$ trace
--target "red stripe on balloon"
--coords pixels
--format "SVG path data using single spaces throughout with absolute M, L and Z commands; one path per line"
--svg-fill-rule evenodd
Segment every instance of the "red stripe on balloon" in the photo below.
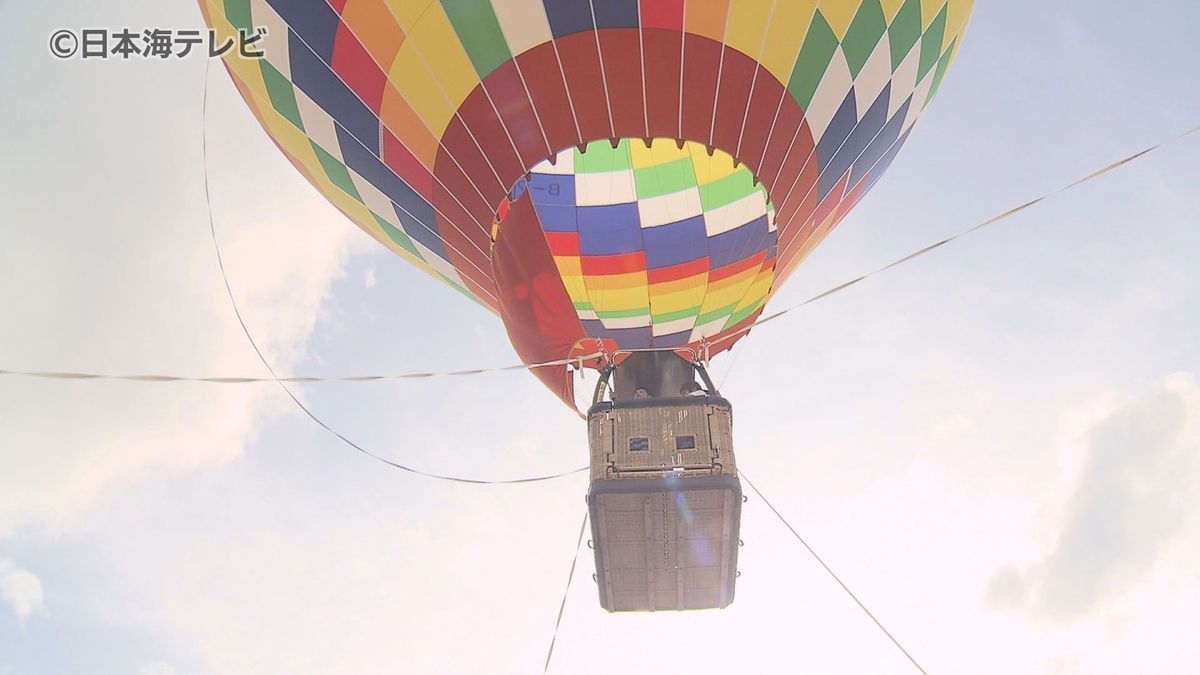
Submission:
M 711 144 L 732 154 L 737 148 L 750 97 L 751 82 L 754 77 L 756 64 L 750 57 L 732 48 L 725 48 L 723 52 Z
M 766 148 L 765 144 L 781 100 L 784 90 L 777 80 L 762 66 L 758 65 L 747 109 L 745 125 L 741 132 L 741 141 L 736 155 L 738 159 L 755 170 L 756 177 L 762 179 L 762 162 Z
M 646 120 L 643 96 L 642 59 L 639 30 L 635 29 L 620 28 L 599 30 L 598 34 L 605 72 L 609 100 L 612 104 L 612 118 L 616 136 L 622 138 L 638 138 L 647 136 Z
M 781 241 L 777 272 L 776 287 L 781 286 L 807 256 L 836 226 L 865 191 L 865 184 L 862 180 L 846 194 L 849 175 L 848 171 L 821 203 L 819 207 L 804 220 L 796 219 L 797 224 L 806 223 L 805 227 L 799 229 L 796 236 L 790 237 L 786 244 Z M 821 226 L 828 218 L 829 222 L 826 227 Z
M 608 109 L 599 56 L 596 48 L 595 33 L 587 31 L 557 38 L 558 52 L 565 72 L 573 106 L 583 139 L 591 140 L 611 137 L 611 130 Z
M 791 147 L 791 151 L 785 158 L 773 194 L 780 222 L 791 221 L 804 204 L 809 204 L 809 213 L 817 197 L 817 183 L 819 175 L 819 163 L 806 121 Z M 781 139 L 780 143 L 788 143 Z
M 675 138 L 679 136 L 679 89 L 681 47 L 683 35 L 677 32 L 658 29 L 643 29 L 644 60 L 646 87 L 646 106 L 649 123 L 649 133 L 650 137 Z
M 578 136 L 573 118 L 571 104 L 555 52 L 553 43 L 547 42 L 523 53 L 516 58 L 526 82 L 534 106 L 537 111 L 552 152 L 556 152 L 584 141 Z
M 580 254 L 580 246 L 578 233 L 572 232 L 558 232 L 546 231 L 545 236 L 549 249 L 554 256 L 567 257 L 578 257 Z
M 442 185 L 436 185 L 434 191 L 434 197 L 439 212 L 436 216 L 438 233 L 444 242 L 448 261 L 457 271 L 469 290 L 482 300 L 496 294 L 490 274 L 491 265 L 487 253 L 491 239 L 471 222 Z
M 478 250 L 487 251 L 490 245 L 490 232 L 486 232 L 482 223 L 491 223 L 492 219 L 490 215 L 486 221 L 475 221 L 459 202 L 466 191 L 470 190 L 468 178 L 451 165 L 438 167 L 440 182 L 434 184 L 432 201 L 437 219 L 439 233 L 446 242 L 459 249 L 461 253 L 486 270 L 486 255 Z M 440 157 L 438 163 L 450 164 L 448 158 Z M 458 233 L 452 237 L 450 233 Z
M 378 117 L 380 113 L 384 89 L 387 83 L 387 77 L 359 41 L 351 32 L 345 23 L 339 23 L 334 42 L 331 69 Z
M 868 176 L 864 176 L 852 187 L 848 190 L 846 194 L 841 200 L 834 217 L 834 224 L 839 223 L 854 207 L 866 192 L 865 185 Z
M 684 0 L 640 0 L 640 23 L 643 28 L 650 28 L 667 29 L 675 31 L 683 31 Z
M 779 216 L 777 248 L 781 262 L 789 259 L 800 246 L 803 241 L 812 235 L 813 231 L 818 227 L 822 219 L 818 218 L 816 211 L 818 206 L 816 193 L 815 189 L 812 194 L 802 197 L 798 195 L 789 202 L 788 209 L 788 214 Z M 795 202 L 797 206 L 793 209 L 791 202 Z
M 438 170 L 439 179 L 444 165 L 447 171 L 452 168 L 449 164 L 443 165 L 442 158 L 447 150 L 458 163 L 474 187 L 464 191 L 459 185 L 453 188 L 455 193 L 478 222 L 491 222 L 492 212 L 507 191 L 493 172 L 490 164 L 477 146 L 461 120 L 457 116 L 452 118 L 442 136 L 443 151 L 439 151 Z
M 640 272 L 646 269 L 644 252 L 639 251 L 630 253 L 601 256 L 584 256 L 580 258 L 582 270 L 585 275 L 607 275 Z
M 432 202 L 433 187 L 433 176 L 389 130 L 381 129 L 381 159 L 395 174 L 428 202 Z
M 838 181 L 834 187 L 821 202 L 812 215 L 812 220 L 818 228 L 836 209 L 840 204 L 848 184 L 849 172 L 847 172 Z
M 523 84 L 515 62 L 509 60 L 492 72 L 485 80 L 484 84 L 520 155 L 520 160 L 524 167 L 531 167 L 551 153 L 538 123 L 538 118 Z
M 796 155 L 795 151 L 788 155 L 788 150 L 793 138 L 805 148 L 800 154 L 802 159 L 814 145 L 803 112 L 790 96 L 785 96 L 777 118 L 767 132 L 768 136 L 762 159 L 759 164 L 758 175 L 778 207 L 778 200 L 782 199 L 790 184 L 783 184 L 779 178 L 785 160 Z
M 709 274 L 709 282 L 710 284 L 739 274 L 751 269 L 760 267 L 766 256 L 766 251 L 759 251 L 753 255 L 728 265 L 711 270 Z
M 526 172 L 526 167 L 518 156 L 502 122 L 487 95 L 487 89 L 478 85 L 458 108 L 458 116 L 474 138 L 472 145 L 480 152 L 499 176 L 501 193 L 493 199 L 490 184 L 484 191 L 488 197 L 489 207 L 493 212 L 502 197 L 510 189 L 515 178 Z M 496 179 L 490 173 L 485 176 L 476 176 L 476 182 L 482 185 Z
M 711 39 L 692 34 L 686 34 L 684 40 L 682 91 L 682 137 L 686 139 L 708 144 L 712 125 L 713 104 L 716 93 L 716 79 L 721 60 L 721 45 Z
M 657 268 L 648 269 L 648 283 L 653 284 L 675 281 L 699 275 L 709 271 L 710 260 L 707 256 L 706 257 L 672 266 Z
M 439 212 L 465 232 L 469 232 L 473 238 L 477 231 L 490 237 L 490 233 L 484 233 L 483 228 L 492 221 L 491 207 L 486 204 L 479 195 L 470 179 L 451 159 L 444 149 L 440 149 L 435 166 L 435 172 L 439 182 L 435 182 L 434 205 Z M 475 214 L 484 212 L 485 218 L 480 218 Z M 485 251 L 489 247 L 481 242 L 481 246 Z
M 524 363 L 538 363 L 567 357 L 577 342 L 585 337 L 585 333 L 544 240 L 541 226 L 531 200 L 521 199 L 514 203 L 493 252 L 499 311 L 515 350 Z M 532 369 L 533 373 L 566 403 L 573 408 L 573 382 L 566 366 Z

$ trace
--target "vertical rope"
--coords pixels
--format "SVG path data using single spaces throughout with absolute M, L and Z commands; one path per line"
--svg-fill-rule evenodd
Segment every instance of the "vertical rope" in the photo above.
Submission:
M 579 549 L 582 541 L 588 518 L 588 514 L 586 511 L 581 524 L 567 582 L 560 605 L 552 638 L 548 650 L 544 666 L 543 674 L 547 673 L 553 654 L 558 632 L 560 627 L 564 612 L 566 603 L 576 567 Z

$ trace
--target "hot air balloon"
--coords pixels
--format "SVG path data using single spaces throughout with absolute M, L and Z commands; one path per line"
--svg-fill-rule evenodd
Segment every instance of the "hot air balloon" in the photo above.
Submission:
M 295 167 L 351 220 L 389 249 L 500 317 L 518 354 L 537 376 L 566 403 L 575 406 L 570 365 L 601 369 L 603 376 L 588 414 L 592 464 L 591 512 L 601 603 L 607 610 L 721 607 L 732 602 L 741 496 L 732 454 L 731 410 L 704 373 L 703 363 L 745 336 L 772 295 L 885 172 L 941 84 L 961 42 L 973 0 L 199 0 L 206 19 L 221 39 L 266 28 L 260 59 L 226 55 L 225 64 L 248 106 Z

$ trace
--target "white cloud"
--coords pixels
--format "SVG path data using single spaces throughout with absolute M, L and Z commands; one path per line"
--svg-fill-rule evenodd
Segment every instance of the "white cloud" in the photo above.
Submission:
M 211 486 L 199 475 L 179 483 L 192 489 L 177 491 L 158 519 L 129 512 L 97 526 L 134 529 L 122 538 L 124 559 L 114 585 L 129 597 L 129 608 L 113 615 L 117 620 L 143 626 L 170 644 L 184 644 L 203 672 L 222 673 L 524 672 L 536 659 L 558 601 L 582 509 L 583 478 L 519 490 L 448 486 L 375 469 L 343 454 L 335 446 L 327 463 L 365 467 L 345 483 L 333 482 L 347 492 L 336 497 L 316 496 L 293 475 L 280 482 L 264 482 L 261 476 L 246 476 L 229 485 L 216 481 L 224 503 L 215 505 Z M 177 527 L 196 507 L 212 510 L 205 521 Z M 582 559 L 576 585 L 590 584 L 590 564 Z M 464 639 L 470 634 L 478 649 L 464 649 Z M 427 499 L 403 499 L 412 492 L 429 495 Z M 504 619 L 480 633 L 482 623 L 491 624 L 498 616 Z
M 10 609 L 23 628 L 28 620 L 35 612 L 45 612 L 41 583 L 39 578 L 30 572 L 16 567 L 10 560 L 0 558 L 0 598 Z
M 1134 589 L 1145 582 L 1185 531 L 1190 503 L 1194 503 L 1200 466 L 1196 453 L 1200 446 L 1200 388 L 1190 374 L 1175 374 L 1162 380 L 1149 395 L 1125 402 L 1096 419 L 1083 437 L 1076 484 L 1057 515 L 1059 530 L 1040 560 L 1024 569 L 1009 564 L 996 572 L 989 585 L 987 597 L 990 605 L 1013 607 L 1027 605 L 1048 616 L 1073 620 L 1125 598 Z
M 985 601 L 988 607 L 994 609 L 1009 609 L 1021 606 L 1025 603 L 1028 592 L 1028 583 L 1022 570 L 1014 565 L 1005 565 L 995 572 L 989 582 L 986 590 Z
M 208 230 L 200 149 L 201 62 L 168 70 L 132 63 L 80 71 L 66 64 L 37 75 L 47 94 L 0 110 L 0 123 L 13 129 L 12 117 L 41 120 L 5 142 L 7 159 L 0 171 L 0 266 L 6 271 L 0 299 L 5 315 L 0 341 L 5 367 L 126 373 L 265 374 L 233 316 L 219 275 Z M 288 409 L 275 386 L 136 385 L 117 382 L 49 382 L 9 377 L 0 382 L 0 537 L 27 522 L 66 527 L 107 491 L 158 476 L 220 465 L 241 453 L 265 413 Z M 247 322 L 278 371 L 286 374 L 303 352 L 323 299 L 354 248 L 368 241 L 288 164 L 253 119 L 219 66 L 211 72 L 209 147 L 213 209 L 230 278 Z M 145 91 L 182 104 L 163 111 L 153 106 L 93 106 L 71 102 L 91 100 L 138 100 Z M 80 130 L 63 143 L 63 130 Z

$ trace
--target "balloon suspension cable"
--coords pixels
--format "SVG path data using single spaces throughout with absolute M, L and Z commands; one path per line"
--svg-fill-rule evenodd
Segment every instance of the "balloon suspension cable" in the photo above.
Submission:
M 207 126 L 208 116 L 209 64 L 205 64 L 204 89 L 202 108 L 201 138 L 205 198 L 209 228 L 213 243 L 217 264 L 234 313 L 246 338 L 271 377 L 299 409 L 315 423 L 337 439 L 357 451 L 385 465 L 410 473 L 438 480 L 458 483 L 479 485 L 488 484 L 516 484 L 546 481 L 588 471 L 588 466 L 551 475 L 534 476 L 505 480 L 488 480 L 438 474 L 411 467 L 388 459 L 364 448 L 330 426 L 309 409 L 278 376 L 253 337 L 245 321 L 232 289 L 224 263 L 216 231 L 209 186 Z

